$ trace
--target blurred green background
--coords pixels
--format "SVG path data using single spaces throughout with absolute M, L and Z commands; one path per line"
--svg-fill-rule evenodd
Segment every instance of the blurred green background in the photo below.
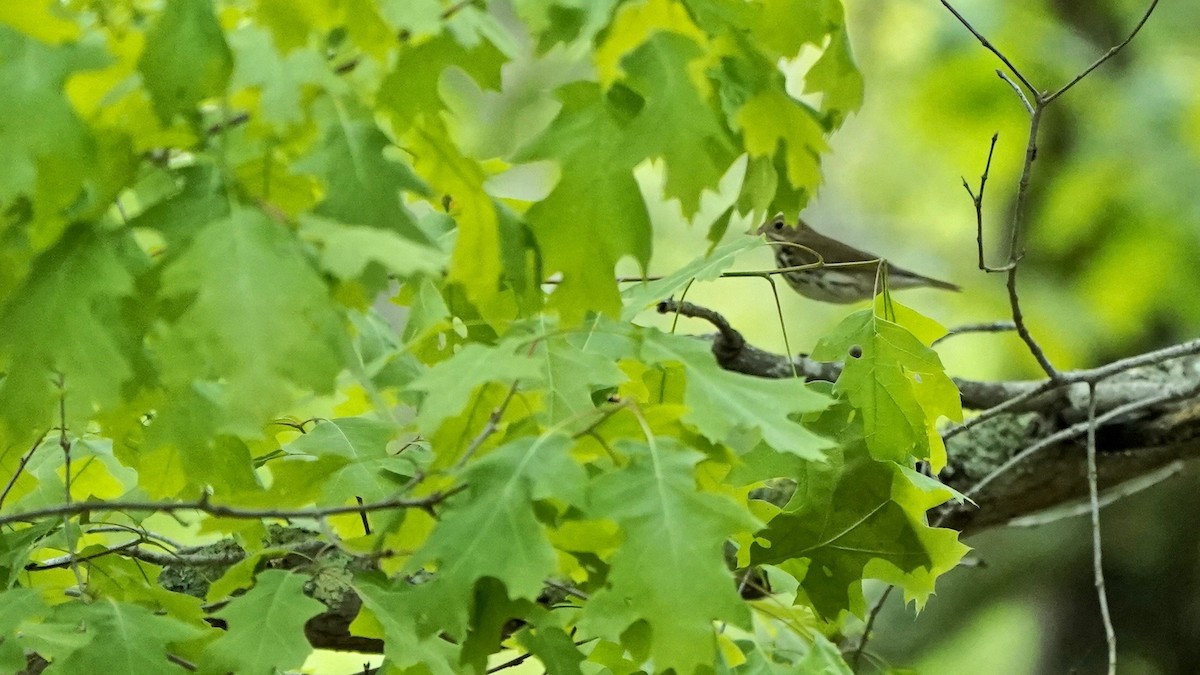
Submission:
M 1020 286 L 1027 323 L 1058 368 L 1084 368 L 1195 337 L 1200 317 L 1200 2 L 1163 2 L 1132 45 L 1051 106 L 1043 121 L 1031 186 Z M 902 301 L 950 326 L 1010 318 L 1003 276 L 985 274 L 976 268 L 974 211 L 961 179 L 977 184 L 992 133 L 1000 132 L 984 206 L 988 260 L 1003 263 L 1029 118 L 1011 89 L 994 74 L 1000 64 L 935 0 L 846 0 L 855 52 L 866 81 L 866 104 L 839 131 L 824 162 L 826 184 L 805 216 L 817 229 L 919 272 L 961 284 L 961 295 L 921 289 L 900 295 Z M 894 596 L 878 622 L 871 650 L 887 663 L 931 674 L 1103 673 L 1107 653 L 1091 573 L 1090 525 L 1085 516 L 1034 527 L 997 529 L 968 540 L 986 566 L 953 571 L 918 620 Z M 1118 642 L 1121 673 L 1200 673 L 1200 494 L 1197 470 L 1191 469 L 1102 511 L 1108 591 Z M 1041 89 L 1056 89 L 1129 33 L 1149 0 L 962 0 L 954 5 Z M 726 279 L 693 286 L 687 298 L 721 311 L 759 347 L 784 350 L 769 286 L 759 279 Z M 959 336 L 937 348 L 952 375 L 982 379 L 1038 377 L 1038 368 L 1015 334 Z M 704 221 L 685 228 L 670 204 L 655 208 L 657 237 L 652 272 L 668 271 L 705 251 Z M 780 288 L 791 349 L 805 352 L 850 309 L 806 300 Z M 767 249 L 743 256 L 741 269 L 770 268 Z M 679 332 L 711 333 L 706 324 L 681 320 Z M 732 224 L 732 238 L 756 223 Z M 668 326 L 662 318 L 646 316 L 647 322 Z

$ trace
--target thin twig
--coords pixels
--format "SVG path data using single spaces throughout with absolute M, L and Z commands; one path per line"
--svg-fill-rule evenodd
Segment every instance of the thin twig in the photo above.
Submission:
M 1028 198 L 1029 188 L 1033 165 L 1037 157 L 1037 139 L 1044 106 L 1039 102 L 1030 116 L 1030 123 L 1024 160 L 1016 194 L 1010 231 L 1009 264 L 1014 266 L 1023 256 L 1023 251 L 1020 244 L 1023 219 Z
M 167 660 L 189 671 L 194 672 L 198 670 L 198 666 L 195 664 L 175 654 L 167 653 L 165 656 Z
M 548 579 L 544 581 L 544 585 L 561 591 L 566 594 L 577 598 L 587 602 L 590 598 L 588 594 L 568 584 L 565 584 L 552 579 Z
M 48 517 L 71 516 L 109 511 L 172 513 L 194 511 L 221 518 L 240 519 L 314 519 L 331 516 L 405 508 L 429 509 L 468 487 L 465 483 L 443 492 L 437 492 L 421 498 L 393 498 L 362 504 L 291 509 L 240 508 L 210 503 L 206 497 L 191 502 L 97 501 L 76 502 L 0 516 L 0 526 L 11 523 L 33 521 Z
M 895 585 L 889 584 L 873 606 L 866 621 L 863 634 L 855 650 L 850 664 L 853 671 L 858 673 L 861 658 L 869 641 L 871 632 L 875 622 L 891 592 L 895 589 Z
M 696 280 L 694 276 L 685 285 L 680 294 L 679 302 L 681 303 L 685 302 L 688 293 Z M 681 315 L 677 308 L 674 313 L 669 333 L 674 335 L 676 331 L 679 319 Z
M 1106 489 L 1099 499 L 1099 508 L 1104 508 L 1120 500 L 1156 486 L 1180 473 L 1185 465 L 1185 460 L 1177 460 L 1149 473 L 1143 474 Z M 1031 528 L 1091 513 L 1091 506 L 1088 502 L 1052 508 L 1032 514 L 1017 517 L 1005 523 L 1005 527 Z
M 454 469 L 462 469 L 487 439 L 499 429 L 499 422 L 516 393 L 519 386 L 519 380 L 514 380 L 509 388 L 505 397 L 499 406 L 493 408 L 484 426 L 472 440 L 456 464 Z
M 715 327 L 726 342 L 737 346 L 744 345 L 745 340 L 741 333 L 732 327 L 728 320 L 719 313 L 711 309 L 686 302 L 670 299 L 659 302 L 656 308 L 659 314 L 665 314 L 674 312 L 686 317 L 703 319 Z
M 931 344 L 931 347 L 956 336 L 975 333 L 995 333 L 1013 331 L 1016 327 L 1014 323 L 1010 321 L 997 321 L 992 322 L 973 324 L 965 324 L 951 329 L 944 335 L 934 340 Z
M 247 112 L 243 111 L 227 117 L 209 126 L 206 130 L 206 135 L 213 136 L 221 133 L 229 129 L 242 125 L 249 121 L 251 115 Z
M 15 471 L 8 481 L 0 495 L 0 507 L 2 507 L 4 502 L 15 485 L 16 482 L 33 455 L 43 442 L 51 429 L 49 428 L 42 432 L 29 449 L 21 458 Z
M 1066 84 L 1054 92 L 1043 97 L 1043 102 L 1048 103 L 1056 99 L 1070 89 L 1096 69 L 1119 52 L 1132 41 L 1148 20 L 1158 4 L 1158 0 L 1152 0 L 1140 20 L 1125 40 L 1111 48 L 1088 67 Z
M 71 462 L 71 443 L 67 429 L 65 399 L 66 395 L 65 384 L 66 375 L 60 373 L 58 379 L 59 395 L 59 443 L 64 455 L 64 504 L 69 507 L 72 503 L 71 486 L 72 471 Z M 64 514 L 62 518 L 63 522 L 63 531 L 68 553 L 73 558 L 69 566 L 76 581 L 80 593 L 86 596 L 87 592 L 84 577 L 75 559 L 77 555 L 75 538 L 70 530 L 70 518 Z
M 86 532 L 90 534 L 105 533 L 131 533 L 139 536 L 146 543 L 155 545 L 163 548 L 182 549 L 183 545 L 177 541 L 146 529 L 118 523 L 109 523 L 87 528 Z
M 38 562 L 32 562 L 24 566 L 24 570 L 32 572 L 76 566 L 80 563 L 129 550 L 144 542 L 139 538 L 105 549 L 83 555 L 72 553 Z
M 1049 379 L 1051 381 L 1057 381 L 1061 377 L 1059 373 L 1050 362 L 1043 350 L 1025 324 L 1017 290 L 1017 266 L 1015 262 L 1008 271 L 1007 285 L 1013 321 L 1016 331 Z
M 976 483 L 963 494 L 970 499 L 977 495 L 988 485 L 1033 455 L 1056 444 L 1084 435 L 1093 426 L 1093 422 L 1081 422 L 1044 437 L 1016 454 Z M 1094 419 L 1094 425 L 1098 426 L 1118 417 L 1150 407 L 1195 395 L 1200 392 L 1200 383 L 1185 388 L 1168 391 L 1156 396 L 1128 403 L 1117 407 Z
M 986 185 L 989 175 L 995 147 L 998 140 L 998 131 L 992 135 L 985 166 L 980 177 L 978 191 L 973 191 L 966 179 L 962 177 L 962 183 L 972 200 L 976 216 L 978 267 L 984 271 L 997 271 L 987 265 L 985 261 L 983 233 L 983 204 Z
M 1094 579 L 1108 648 L 1108 675 L 1116 675 L 1116 638 L 1109 611 L 1102 560 L 1102 543 L 1100 525 L 1100 508 L 1096 443 L 1096 399 L 1095 384 L 1090 384 L 1089 390 L 1087 445 L 1087 478 L 1091 511 Z
M 1033 114 L 1033 106 L 1021 88 L 1000 68 L 995 71 L 998 76 L 1012 88 L 1023 104 L 1029 114 Z
M 770 285 L 779 321 L 786 354 L 791 368 L 793 378 L 798 378 L 799 376 L 795 361 L 790 345 L 777 287 L 774 280 L 771 276 L 764 276 Z
M 478 0 L 461 0 L 461 1 L 443 11 L 441 15 L 441 19 L 444 20 L 448 19 L 458 12 L 467 7 L 475 4 Z
M 1200 353 L 1200 339 L 1123 359 L 1096 368 L 1060 373 L 1058 380 L 1046 380 L 1040 385 L 1022 394 L 1009 399 L 950 429 L 943 433 L 943 439 L 947 440 L 1036 397 L 1055 389 L 1081 383 L 1093 384 L 1136 367 L 1159 364 L 1173 359 Z
M 786 267 L 759 270 L 731 271 L 720 274 L 717 278 L 739 278 L 771 276 L 799 271 L 805 271 L 824 268 L 839 268 L 846 267 L 851 268 L 878 265 L 880 258 L 866 260 L 831 263 L 819 261 Z M 661 275 L 651 275 L 647 276 L 621 276 L 615 277 L 615 283 L 642 283 L 662 280 L 667 277 Z M 562 277 L 557 275 L 540 281 L 541 285 L 557 285 L 563 282 Z M 777 242 L 781 244 L 787 244 L 811 251 L 808 247 L 788 242 Z
M 526 661 L 534 656 L 532 652 L 526 652 L 515 657 L 505 662 L 492 667 L 484 672 L 488 674 L 499 672 L 522 664 Z
M 506 669 L 518 666 L 534 656 L 533 652 L 527 652 L 496 666 L 492 667 L 484 672 L 488 674 L 499 672 Z M 577 647 L 581 646 L 598 638 L 590 638 L 586 640 L 576 641 L 573 643 Z
M 946 0 L 940 0 L 941 4 L 949 10 L 955 17 L 983 46 L 994 54 L 1020 81 L 1032 93 L 1036 95 L 1038 90 L 1029 81 L 1004 54 L 999 51 L 990 41 L 979 32 Z

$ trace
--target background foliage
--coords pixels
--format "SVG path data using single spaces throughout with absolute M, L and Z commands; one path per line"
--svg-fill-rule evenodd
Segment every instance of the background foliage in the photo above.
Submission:
M 19 671 L 31 651 L 50 661 L 49 672 L 201 670 L 260 674 L 300 667 L 310 652 L 304 622 L 322 612 L 323 567 L 272 569 L 266 522 L 290 518 L 365 565 L 349 581 L 364 605 L 351 632 L 382 641 L 387 672 L 482 672 L 502 646 L 531 654 L 556 672 L 846 670 L 835 644 L 865 609 L 864 579 L 894 582 L 919 606 L 966 551 L 954 532 L 928 527 L 925 511 L 955 495 L 914 470 L 918 461 L 945 463 L 934 423 L 962 412 L 930 344 L 941 329 L 888 299 L 851 316 L 821 344 L 819 357 L 838 360 L 859 344 L 864 366 L 829 388 L 793 380 L 761 381 L 718 369 L 705 343 L 630 321 L 648 302 L 685 287 L 688 275 L 622 293 L 613 266 L 627 258 L 643 271 L 654 256 L 656 212 L 664 204 L 708 225 L 707 249 L 720 245 L 734 215 L 752 221 L 773 210 L 796 214 L 817 188 L 828 137 L 863 100 L 839 2 L 714 0 L 607 2 L 138 1 L 94 3 L 45 1 L 0 6 L 0 85 L 10 98 L 0 117 L 6 160 L 0 171 L 0 474 L 12 477 L 0 503 L 4 616 L 0 668 Z M 162 565 L 125 553 L 131 537 L 182 559 L 197 552 L 177 542 L 231 537 L 252 555 L 187 596 L 157 584 Z M 710 278 L 754 242 L 738 236 L 693 267 Z M 900 404 L 880 408 L 881 389 Z
M 1028 251 L 1022 263 L 1021 298 L 1029 326 L 1061 368 L 1088 367 L 1196 337 L 1199 276 L 1193 261 L 1200 235 L 1193 192 L 1197 169 L 1196 112 L 1200 97 L 1193 77 L 1200 53 L 1185 33 L 1199 18 L 1193 5 L 1161 3 L 1133 44 L 1061 99 L 1044 119 L 1026 226 Z M 903 0 L 885 3 L 847 2 L 849 32 L 866 85 L 863 106 L 832 139 L 823 163 L 824 186 L 805 216 L 819 228 L 888 255 L 899 264 L 964 285 L 963 294 L 914 291 L 904 299 L 949 326 L 1008 318 L 1003 281 L 975 270 L 973 212 L 960 178 L 977 181 L 992 133 L 1000 131 L 986 205 L 989 251 L 1002 254 L 1029 120 L 1017 98 L 993 73 L 998 63 L 937 2 Z M 881 616 L 872 648 L 921 672 L 1090 672 L 1104 669 L 1104 644 L 1091 572 L 1090 525 L 1084 517 L 987 532 L 968 540 L 984 567 L 962 567 L 944 579 L 934 600 L 916 617 L 893 598 Z M 1195 467 L 1170 482 L 1115 503 L 1102 511 L 1109 599 L 1124 671 L 1188 674 L 1200 663 L 1194 614 L 1200 573 L 1195 546 Z M 1067 2 L 1005 3 L 963 0 L 954 5 L 1040 85 L 1060 84 L 1125 36 L 1149 3 L 1115 0 L 1085 4 Z M 1039 369 L 1021 342 L 1009 335 L 949 339 L 937 347 L 949 373 L 979 379 L 1037 377 Z M 718 308 L 757 345 L 783 350 L 777 320 L 770 308 L 740 300 L 762 290 L 755 279 L 694 285 L 688 298 Z M 784 296 L 791 345 L 805 350 L 841 318 L 842 310 Z M 658 263 L 668 270 L 688 256 L 685 231 L 662 221 Z M 769 265 L 767 253 L 750 253 L 741 262 L 748 268 Z M 680 330 L 707 330 L 683 322 Z

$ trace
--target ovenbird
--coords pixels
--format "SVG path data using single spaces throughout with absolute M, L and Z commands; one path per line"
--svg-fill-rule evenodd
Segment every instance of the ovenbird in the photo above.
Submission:
M 819 253 L 824 264 L 876 261 L 879 257 L 818 233 L 800 219 L 795 226 L 788 226 L 780 214 L 762 225 L 756 232 L 764 235 L 774 245 L 776 264 L 780 269 L 819 262 L 812 252 Z M 836 303 L 849 303 L 872 298 L 875 291 L 877 266 L 869 264 L 850 266 L 819 266 L 811 269 L 790 271 L 782 274 L 793 289 L 802 295 L 820 301 Z M 918 287 L 929 287 L 956 291 L 961 290 L 956 285 L 920 275 L 887 263 L 888 287 L 894 290 Z

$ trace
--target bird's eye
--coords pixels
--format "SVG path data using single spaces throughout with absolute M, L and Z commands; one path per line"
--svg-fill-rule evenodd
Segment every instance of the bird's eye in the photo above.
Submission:
M 781 220 L 775 220 L 772 225 L 774 230 L 779 231 L 784 228 L 784 222 Z

